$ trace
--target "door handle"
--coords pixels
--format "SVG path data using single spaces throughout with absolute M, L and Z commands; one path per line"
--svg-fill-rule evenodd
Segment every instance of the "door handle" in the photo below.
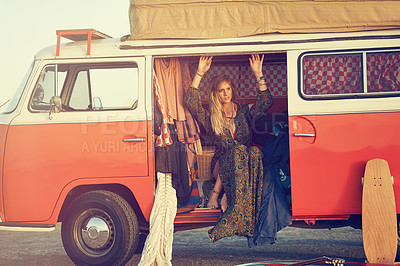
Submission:
M 315 134 L 311 133 L 294 133 L 294 136 L 297 137 L 315 137 Z
M 143 142 L 147 139 L 143 138 L 132 138 L 130 139 L 124 139 L 121 141 L 126 142 Z

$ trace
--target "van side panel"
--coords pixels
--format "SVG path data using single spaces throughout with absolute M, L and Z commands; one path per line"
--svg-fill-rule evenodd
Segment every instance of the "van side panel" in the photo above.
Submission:
M 92 186 L 112 184 L 119 184 L 130 189 L 135 198 L 146 221 L 149 221 L 154 199 L 154 179 L 150 176 L 144 176 L 146 177 L 124 178 L 117 178 L 113 177 L 109 178 L 104 178 L 78 179 L 71 182 L 66 185 L 61 192 L 50 219 L 43 222 L 46 224 L 57 224 L 59 214 L 68 195 L 70 191 L 79 186 Z M 153 161 L 152 152 L 148 153 L 149 167 L 149 173 L 153 173 Z M 148 139 L 152 139 L 152 122 L 148 120 Z M 149 150 L 153 149 L 151 141 L 149 143 Z
M 292 199 L 293 217 L 332 217 L 344 215 L 361 214 L 362 190 L 362 178 L 364 174 L 365 165 L 368 160 L 375 158 L 381 158 L 388 161 L 394 181 L 394 188 L 396 200 L 397 213 L 400 213 L 400 166 L 399 162 L 400 146 L 400 140 L 398 134 L 400 127 L 397 122 L 400 118 L 400 113 L 387 113 L 382 112 L 378 113 L 304 116 L 293 116 L 289 117 L 291 160 Z M 315 134 L 315 137 L 309 136 L 295 136 L 296 133 Z
M 148 177 L 151 184 L 153 179 L 149 177 L 147 135 L 148 121 L 122 121 L 119 122 L 73 123 L 23 124 L 11 125 L 9 131 L 4 162 L 4 173 L 3 180 L 5 215 L 6 221 L 35 222 L 45 221 L 50 218 L 63 189 L 71 183 L 92 183 L 88 180 L 101 180 L 107 178 L 115 178 L 117 183 L 119 178 L 130 179 L 133 183 L 136 177 Z M 141 142 L 124 142 L 125 139 L 136 139 L 145 140 Z M 63 113 L 53 115 L 61 120 Z M 143 193 L 148 193 L 148 189 L 142 189 Z

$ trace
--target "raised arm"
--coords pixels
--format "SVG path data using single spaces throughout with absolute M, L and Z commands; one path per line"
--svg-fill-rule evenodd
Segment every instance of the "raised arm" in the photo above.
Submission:
M 198 88 L 200 84 L 201 80 L 203 76 L 209 69 L 211 65 L 213 56 L 208 57 L 204 56 L 201 56 L 199 60 L 198 68 L 195 76 L 193 79 L 191 87 L 196 88 Z
M 253 54 L 251 58 L 249 58 L 251 68 L 254 74 L 259 86 L 259 90 L 262 91 L 267 90 L 267 87 L 264 75 L 263 76 L 262 68 L 264 57 L 264 55 L 262 55 L 261 59 L 260 56 L 258 54 Z
M 258 54 L 253 54 L 249 60 L 251 68 L 255 76 L 256 80 L 259 90 L 257 93 L 257 97 L 255 105 L 249 106 L 251 115 L 253 116 L 258 113 L 262 113 L 266 112 L 268 108 L 272 106 L 273 100 L 271 93 L 268 89 L 264 75 L 262 71 L 262 67 L 264 58 L 264 54 L 260 57 Z
M 184 101 L 185 106 L 196 119 L 199 124 L 208 132 L 211 132 L 211 125 L 210 120 L 206 111 L 202 106 L 200 96 L 198 89 L 199 86 L 204 73 L 206 73 L 210 67 L 212 62 L 212 57 L 205 57 L 200 57 L 198 68 L 195 77 L 194 77 L 190 88 L 188 88 L 185 94 Z

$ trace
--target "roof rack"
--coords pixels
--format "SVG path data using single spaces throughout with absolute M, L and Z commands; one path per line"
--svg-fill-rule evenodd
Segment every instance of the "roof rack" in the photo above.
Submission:
M 91 40 L 94 39 L 103 39 L 112 38 L 112 37 L 108 35 L 98 31 L 94 29 L 72 29 L 68 30 L 57 30 L 56 33 L 57 37 L 57 41 L 56 56 L 60 56 L 60 43 L 61 37 L 74 41 L 80 41 L 87 40 L 87 55 L 91 55 Z

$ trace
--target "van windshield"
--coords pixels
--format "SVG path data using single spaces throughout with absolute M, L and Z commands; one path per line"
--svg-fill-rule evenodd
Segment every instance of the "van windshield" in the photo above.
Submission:
M 4 103 L 0 103 L 5 105 L 1 107 L 0 108 L 0 114 L 5 114 L 13 112 L 17 106 L 19 102 L 26 84 L 34 65 L 33 61 L 20 83 L 16 90 L 11 98 Z

